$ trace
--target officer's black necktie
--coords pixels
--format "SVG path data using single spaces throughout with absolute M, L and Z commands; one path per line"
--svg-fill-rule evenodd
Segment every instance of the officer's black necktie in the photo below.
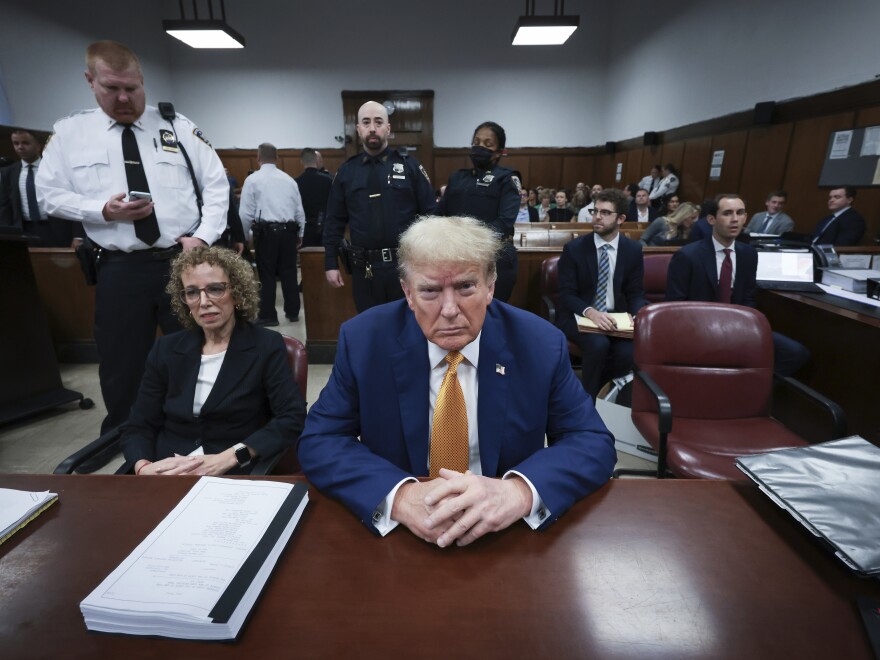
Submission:
M 129 191 L 150 192 L 149 187 L 134 133 L 130 125 L 124 125 L 122 136 L 122 148 L 126 174 Z M 157 218 L 153 210 L 150 215 L 134 222 L 135 233 L 140 240 L 149 245 L 153 245 L 160 238 L 160 232 Z
M 34 169 L 32 164 L 28 164 L 28 170 L 25 184 L 28 207 L 28 213 L 30 221 L 35 222 L 39 221 L 41 218 L 36 195 L 34 178 Z

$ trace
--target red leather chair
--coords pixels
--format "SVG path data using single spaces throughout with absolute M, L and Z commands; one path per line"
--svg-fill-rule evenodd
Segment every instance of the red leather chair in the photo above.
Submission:
M 543 260 L 541 267 L 540 280 L 540 285 L 542 304 L 542 316 L 555 325 L 559 298 L 558 266 L 559 256 L 554 256 Z M 575 343 L 568 341 L 569 354 L 579 360 L 581 356 L 581 352 L 579 347 Z
M 646 306 L 637 316 L 634 340 L 635 375 L 632 400 L 632 421 L 658 455 L 657 477 L 673 476 L 686 478 L 741 479 L 745 477 L 734 465 L 735 457 L 808 444 L 771 416 L 772 395 L 774 386 L 772 333 L 766 318 L 758 311 L 742 306 L 700 302 L 668 302 Z M 794 379 L 775 376 L 777 382 L 796 389 L 822 406 L 831 416 L 833 437 L 845 436 L 845 420 L 840 407 Z M 641 473 L 645 471 L 619 470 L 615 475 Z
M 288 362 L 303 399 L 306 399 L 307 393 L 308 369 L 308 361 L 306 349 L 301 341 L 293 337 L 282 335 L 286 350 Z M 264 473 L 285 474 L 293 474 L 301 471 L 296 452 L 292 448 L 284 451 L 273 461 L 271 465 L 267 466 Z
M 653 253 L 647 252 L 643 253 L 644 273 L 644 285 L 645 297 L 649 303 L 665 301 L 667 275 L 668 267 L 672 257 L 672 253 Z

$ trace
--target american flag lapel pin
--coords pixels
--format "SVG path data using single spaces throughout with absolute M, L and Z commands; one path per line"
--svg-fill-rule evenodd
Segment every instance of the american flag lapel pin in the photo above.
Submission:
M 505 366 L 496 363 L 496 365 L 495 369 L 497 374 L 504 376 L 505 374 Z

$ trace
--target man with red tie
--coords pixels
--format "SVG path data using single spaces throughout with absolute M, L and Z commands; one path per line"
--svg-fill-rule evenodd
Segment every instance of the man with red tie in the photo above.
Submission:
M 753 247 L 736 239 L 746 225 L 747 217 L 744 201 L 737 195 L 727 194 L 719 196 L 715 213 L 706 217 L 713 230 L 710 237 L 684 246 L 676 252 L 671 261 L 668 271 L 666 301 L 685 300 L 728 303 L 755 307 L 757 252 Z M 809 352 L 803 345 L 774 331 L 774 369 L 782 375 L 791 376 L 809 360 Z

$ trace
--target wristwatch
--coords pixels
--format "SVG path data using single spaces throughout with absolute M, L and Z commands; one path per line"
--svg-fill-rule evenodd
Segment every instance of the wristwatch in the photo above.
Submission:
M 238 443 L 233 448 L 235 457 L 238 463 L 239 468 L 243 468 L 247 466 L 251 463 L 251 455 L 249 449 L 242 443 Z

